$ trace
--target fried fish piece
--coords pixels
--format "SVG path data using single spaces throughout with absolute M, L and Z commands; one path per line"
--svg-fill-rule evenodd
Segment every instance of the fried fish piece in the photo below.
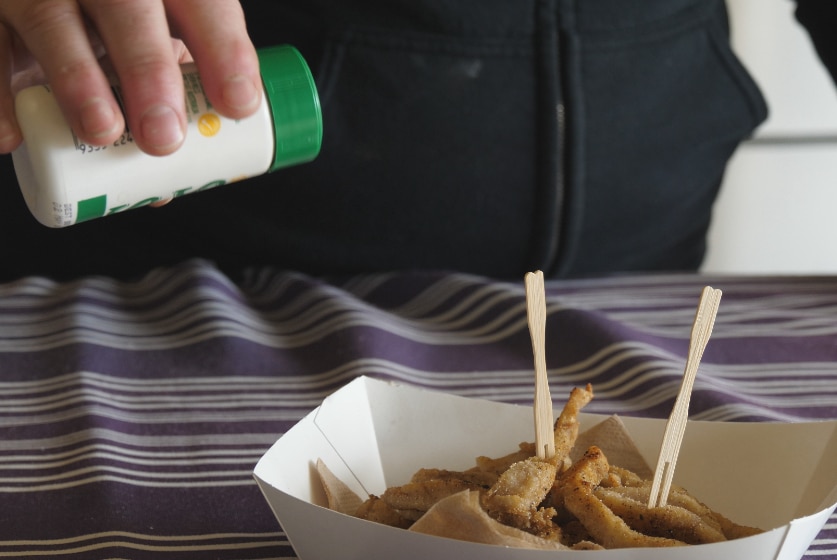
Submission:
M 553 550 L 562 550 L 567 549 L 558 541 L 544 539 L 521 530 L 501 523 L 488 515 L 480 504 L 480 495 L 476 492 L 463 492 L 441 500 L 411 527 L 411 531 L 480 543 L 519 548 Z
M 479 471 L 487 473 L 491 473 L 498 477 L 509 468 L 513 464 L 527 459 L 535 455 L 535 444 L 531 442 L 523 442 L 519 444 L 519 450 L 498 458 L 492 458 L 485 456 L 480 456 L 476 458 L 476 466 L 469 470 L 473 471 Z
M 502 523 L 521 529 L 541 537 L 556 540 L 560 539 L 560 528 L 551 520 L 556 514 L 555 508 L 545 508 L 539 507 L 554 484 L 558 467 L 552 462 L 535 457 L 531 457 L 525 460 L 515 463 L 504 472 L 493 486 L 486 492 L 482 503 L 489 515 Z
M 579 429 L 578 414 L 594 397 L 592 385 L 588 383 L 585 388 L 573 388 L 565 405 L 554 425 L 554 435 L 555 453 L 554 460 L 557 464 L 563 462 L 570 454 L 578 436 Z
M 487 489 L 497 481 L 498 476 L 492 473 L 472 470 L 462 471 L 455 471 L 443 469 L 423 468 L 415 472 L 411 478 L 411 483 L 421 483 L 432 480 L 457 480 L 478 486 Z
M 738 524 L 730 520 L 701 502 L 682 487 L 672 486 L 667 502 L 670 505 L 684 509 L 699 517 L 703 523 L 716 532 L 723 536 L 722 540 L 730 540 L 762 533 L 763 529 Z M 650 496 L 651 481 L 643 481 L 643 483 L 629 487 L 619 487 L 611 489 L 614 493 L 619 494 L 643 504 L 647 504 Z
M 608 476 L 610 469 L 606 458 L 599 448 L 591 446 L 579 461 L 557 479 L 551 492 L 553 500 L 563 502 L 564 506 L 577 518 L 592 536 L 595 542 L 608 549 L 613 548 L 682 546 L 686 543 L 674 539 L 650 536 L 641 533 L 630 528 L 628 524 L 607 507 L 594 493 L 600 482 Z
M 359 518 L 394 527 L 407 529 L 414 523 L 401 515 L 377 496 L 372 495 L 360 505 L 354 515 Z
M 489 488 L 488 479 L 485 473 L 463 472 L 432 469 L 420 469 L 408 484 L 388 488 L 381 497 L 383 501 L 402 516 L 412 520 L 417 520 L 436 503 L 442 499 L 465 490 L 485 491 Z
M 611 464 L 610 467 L 610 471 L 608 480 L 611 481 L 610 486 L 631 487 L 647 487 L 650 493 L 650 481 L 642 478 L 635 473 L 627 469 Z
M 764 530 L 756 527 L 741 525 L 732 521 L 721 514 L 717 512 L 713 512 L 721 527 L 722 532 L 728 540 L 732 540 L 760 534 L 764 532 Z
M 675 505 L 670 502 L 664 506 L 648 508 L 647 501 L 643 502 L 631 498 L 613 489 L 600 488 L 595 490 L 594 495 L 615 514 L 622 519 L 634 530 L 650 536 L 670 538 L 690 544 L 701 544 L 725 541 L 725 536 L 719 529 L 696 513 Z

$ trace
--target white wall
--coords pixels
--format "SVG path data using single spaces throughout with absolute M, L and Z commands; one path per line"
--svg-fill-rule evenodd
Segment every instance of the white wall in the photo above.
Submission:
M 792 16 L 795 4 L 792 0 L 728 0 L 733 36 L 733 46 L 765 94 L 771 116 L 757 131 L 753 139 L 743 144 L 732 159 L 717 203 L 709 236 L 709 251 L 702 270 L 710 272 L 751 273 L 837 273 L 837 88 L 816 56 L 807 34 Z

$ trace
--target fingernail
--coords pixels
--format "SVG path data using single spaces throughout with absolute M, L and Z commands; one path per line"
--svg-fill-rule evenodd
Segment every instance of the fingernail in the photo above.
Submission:
M 80 119 L 80 123 L 83 130 L 89 137 L 94 138 L 104 137 L 113 133 L 120 123 L 114 111 L 109 103 L 105 100 L 101 98 L 93 98 L 85 103 L 81 108 Z
M 260 93 L 251 79 L 239 74 L 231 77 L 225 81 L 222 92 L 223 100 L 229 107 L 244 111 L 254 109 L 258 104 L 260 100 Z
M 171 107 L 164 105 L 157 105 L 146 111 L 141 120 L 141 127 L 142 137 L 148 145 L 159 150 L 167 151 L 177 147 L 184 141 L 184 132 L 177 114 Z

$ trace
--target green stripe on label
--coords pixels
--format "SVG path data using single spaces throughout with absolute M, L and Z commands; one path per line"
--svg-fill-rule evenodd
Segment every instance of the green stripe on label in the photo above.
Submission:
M 79 201 L 76 223 L 85 221 L 101 217 L 105 215 L 107 204 L 107 195 L 102 195 L 97 197 Z

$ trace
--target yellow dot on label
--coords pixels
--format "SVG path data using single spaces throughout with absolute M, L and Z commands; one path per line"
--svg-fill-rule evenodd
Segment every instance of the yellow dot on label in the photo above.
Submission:
M 212 137 L 218 134 L 221 128 L 221 121 L 218 115 L 211 113 L 205 113 L 199 118 L 197 127 L 201 135 L 208 137 Z

